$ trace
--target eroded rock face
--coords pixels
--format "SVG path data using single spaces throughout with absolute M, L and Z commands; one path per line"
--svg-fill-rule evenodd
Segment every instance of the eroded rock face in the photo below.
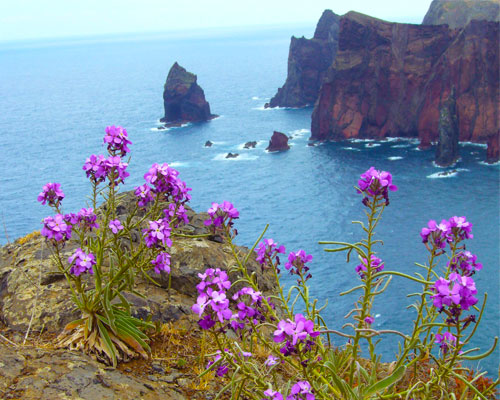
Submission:
M 433 0 L 423 20 L 422 24 L 431 25 L 447 24 L 451 28 L 457 28 L 464 27 L 473 19 L 479 20 L 500 21 L 500 0 Z
M 288 150 L 290 148 L 288 144 L 288 137 L 283 133 L 276 131 L 274 131 L 268 146 L 266 149 L 267 150 L 271 152 L 282 151 Z
M 161 121 L 170 126 L 180 125 L 189 122 L 197 122 L 206 121 L 212 119 L 217 116 L 210 113 L 210 104 L 206 101 L 203 89 L 197 83 L 197 75 L 187 71 L 175 61 L 169 72 L 164 88 L 163 94 L 165 114 Z
M 448 98 L 452 87 L 456 87 L 456 102 L 460 141 L 487 142 L 491 136 L 498 136 L 499 89 L 498 84 L 498 22 L 472 21 L 462 30 L 451 30 L 445 25 L 432 26 L 389 23 L 357 13 L 351 12 L 340 19 L 339 48 L 334 62 L 322 87 L 312 115 L 311 140 L 337 140 L 349 138 L 380 138 L 394 136 L 419 137 L 424 148 L 438 139 L 439 111 L 444 100 Z
M 339 23 L 339 16 L 334 13 L 330 10 L 325 10 L 319 21 L 313 39 L 291 37 L 288 61 L 288 72 L 286 81 L 283 87 L 279 89 L 277 93 L 268 104 L 269 107 L 302 107 L 314 104 L 318 96 L 319 91 L 327 70 L 333 61 L 337 50 Z
M 455 90 L 453 88 L 448 99 L 444 101 L 440 111 L 438 132 L 439 130 L 439 138 L 437 147 L 435 160 L 436 164 L 445 167 L 453 164 L 459 159 L 459 139 L 458 124 L 456 112 L 456 105 Z

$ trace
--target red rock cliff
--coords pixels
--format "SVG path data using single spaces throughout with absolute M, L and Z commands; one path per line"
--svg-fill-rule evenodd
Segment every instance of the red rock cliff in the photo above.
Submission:
M 456 86 L 457 95 L 457 116 L 459 124 L 460 140 L 487 141 L 490 136 L 498 135 L 498 110 L 499 106 L 498 75 L 498 22 L 473 21 L 462 29 L 452 30 L 445 25 L 431 26 L 389 23 L 357 13 L 351 12 L 340 19 L 339 46 L 335 60 L 320 91 L 312 117 L 312 139 L 323 140 L 351 138 L 381 138 L 391 136 L 419 137 L 425 145 L 437 139 L 440 103 L 448 98 L 451 87 Z

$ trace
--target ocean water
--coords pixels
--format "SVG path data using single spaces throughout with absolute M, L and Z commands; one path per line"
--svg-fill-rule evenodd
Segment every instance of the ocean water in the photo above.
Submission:
M 266 225 L 270 225 L 266 235 L 285 245 L 288 251 L 304 249 L 314 257 L 312 264 L 311 295 L 329 303 L 323 315 L 333 329 L 340 329 L 356 297 L 339 297 L 339 293 L 357 284 L 354 263 L 346 264 L 344 255 L 325 253 L 318 240 L 356 241 L 362 238 L 361 229 L 350 221 L 365 218 L 361 198 L 354 189 L 360 174 L 371 166 L 391 172 L 399 190 L 393 194 L 377 232 L 384 245 L 378 248 L 379 256 L 385 261 L 386 269 L 412 273 L 418 270 L 414 262 L 424 263 L 428 256 L 418 234 L 428 220 L 464 216 L 473 223 L 474 238 L 466 247 L 477 255 L 485 268 L 475 276 L 480 298 L 488 291 L 487 311 L 472 344 L 486 350 L 499 332 L 499 165 L 484 165 L 485 147 L 465 143 L 460 149 L 462 158 L 445 178 L 438 174 L 446 170 L 433 166 L 434 149 L 419 152 L 416 141 L 354 142 L 327 143 L 312 147 L 308 146 L 311 108 L 266 110 L 262 107 L 285 81 L 289 39 L 292 34 L 311 37 L 314 27 L 288 27 L 272 29 L 187 35 L 153 35 L 38 42 L 0 43 L 0 245 L 40 228 L 40 220 L 51 212 L 35 200 L 45 182 L 60 182 L 65 193 L 65 212 L 76 211 L 83 206 L 90 187 L 81 168 L 87 155 L 106 151 L 101 144 L 105 126 L 114 124 L 126 127 L 133 143 L 127 190 L 143 183 L 143 175 L 153 162 L 174 164 L 193 191 L 192 208 L 205 211 L 214 201 L 230 200 L 240 211 L 238 243 L 250 246 Z M 213 121 L 158 131 L 158 119 L 163 116 L 162 90 L 168 70 L 175 61 L 196 74 L 214 113 L 221 116 Z M 405 296 L 419 287 L 396 277 L 387 293 L 377 299 L 374 310 L 376 328 L 408 330 L 414 314 L 406 308 L 412 301 Z M 265 149 L 274 129 L 291 135 L 291 150 L 270 155 Z M 479 366 L 493 376 L 499 366 L 499 349 Z M 393 336 L 380 343 L 385 360 L 390 360 L 398 346 Z M 243 143 L 256 140 L 256 149 L 244 150 Z M 237 159 L 224 159 L 227 152 L 240 153 Z M 207 139 L 215 143 L 210 149 L 203 146 Z M 293 280 L 285 275 L 284 281 L 289 285 Z

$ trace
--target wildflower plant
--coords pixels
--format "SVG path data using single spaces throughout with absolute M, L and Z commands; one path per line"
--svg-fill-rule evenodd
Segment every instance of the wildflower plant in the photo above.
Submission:
M 130 213 L 120 219 L 117 209 L 125 197 L 118 192 L 129 175 L 127 171 L 129 159 L 124 159 L 129 153 L 131 144 L 126 130 L 121 127 L 110 126 L 106 128 L 104 140 L 109 155 L 90 155 L 82 166 L 92 186 L 90 205 L 76 213 L 63 214 L 61 207 L 64 196 L 59 183 L 46 183 L 37 200 L 53 208 L 55 215 L 44 218 L 41 235 L 45 237 L 52 250 L 55 263 L 68 281 L 74 303 L 82 313 L 81 318 L 68 324 L 58 342 L 60 346 L 83 350 L 114 366 L 121 360 L 127 360 L 139 355 L 147 358 L 150 352 L 147 330 L 155 327 L 150 323 L 131 316 L 131 307 L 125 295 L 128 292 L 144 297 L 134 289 L 134 280 L 139 274 L 156 283 L 147 271 L 152 270 L 157 274 L 170 272 L 170 251 L 177 228 L 188 222 L 185 205 L 190 199 L 189 188 L 179 179 L 177 171 L 166 164 L 154 164 L 144 176 L 146 183 L 135 189 L 136 205 Z M 76 243 L 78 247 L 69 257 L 62 255 L 65 247 Z M 101 198 L 104 205 L 98 207 Z M 140 236 L 139 241 L 133 239 Z
M 421 231 L 421 238 L 429 254 L 428 264 L 417 264 L 425 273 L 416 272 L 414 276 L 388 269 L 376 250 L 382 242 L 376 237 L 375 230 L 389 201 L 389 192 L 397 190 L 390 173 L 371 168 L 361 175 L 356 191 L 363 196 L 361 201 L 365 208 L 366 222 L 356 221 L 365 237 L 356 243 L 333 241 L 319 243 L 334 246 L 326 252 L 347 252 L 347 261 L 355 254 L 359 261 L 353 272 L 359 283 L 340 295 L 360 292 L 359 298 L 346 318 L 350 319 L 340 331 L 329 329 L 321 316 L 322 307 L 309 294 L 308 280 L 314 279 L 313 257 L 301 249 L 287 254 L 284 246 L 269 238 L 263 240 L 267 227 L 252 247 L 263 272 L 271 275 L 275 283 L 273 294 L 267 297 L 260 288 L 254 272 L 249 269 L 249 254 L 242 258 L 233 242 L 237 234 L 234 222 L 240 215 L 230 202 L 214 203 L 208 212 L 210 218 L 206 222 L 214 234 L 218 234 L 231 250 L 236 264 L 229 272 L 238 277 L 233 283 L 226 271 L 210 268 L 199 274 L 198 297 L 191 310 L 199 317 L 199 327 L 213 336 L 219 350 L 209 357 L 205 374 L 214 372 L 219 377 L 228 376 L 228 383 L 223 390 L 231 389 L 232 398 L 246 398 L 259 400 L 332 399 L 404 399 L 457 398 L 446 386 L 451 380 L 460 381 L 463 388 L 461 398 L 487 398 L 495 393 L 498 380 L 481 392 L 473 385 L 485 372 L 472 379 L 466 378 L 462 361 L 487 357 L 496 346 L 497 339 L 490 350 L 483 354 L 473 355 L 478 349 L 466 349 L 482 317 L 486 295 L 480 309 L 473 275 L 483 268 L 476 256 L 465 250 L 465 241 L 473 238 L 472 225 L 463 217 L 453 217 L 438 224 L 433 220 Z M 421 292 L 409 295 L 418 298 L 411 306 L 416 312 L 411 334 L 406 334 L 397 330 L 378 330 L 373 327 L 372 307 L 377 297 L 386 291 L 393 277 L 409 279 L 422 285 Z M 401 338 L 399 352 L 395 361 L 383 366 L 375 349 L 379 335 L 395 335 Z M 283 272 L 296 276 L 296 283 L 286 291 L 280 280 Z M 331 335 L 338 335 L 346 342 L 344 346 L 334 348 Z M 449 259 L 444 268 L 438 269 L 438 258 L 446 254 Z M 417 372 L 420 365 L 432 365 L 425 376 Z M 368 354 L 362 354 L 362 348 L 367 348 Z

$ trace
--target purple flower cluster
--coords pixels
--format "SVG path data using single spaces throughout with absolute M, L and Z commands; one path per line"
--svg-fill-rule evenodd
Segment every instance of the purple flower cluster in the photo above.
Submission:
M 445 355 L 448 351 L 450 346 L 453 347 L 456 345 L 456 337 L 452 334 L 449 332 L 444 332 L 443 334 L 437 333 L 435 339 L 435 343 L 440 345 L 441 350 Z
M 176 203 L 170 203 L 167 210 L 166 208 L 164 211 L 165 217 L 170 221 L 174 221 L 172 220 L 176 219 L 175 227 L 178 228 L 181 223 L 185 225 L 189 224 L 189 220 L 185 207 L 181 204 L 177 205 Z
M 92 155 L 87 158 L 82 168 L 86 173 L 87 177 L 93 182 L 98 184 L 99 183 L 105 181 L 106 177 L 116 185 L 123 182 L 130 175 L 126 170 L 128 163 L 122 162 L 120 156 L 111 156 L 106 158 L 102 155 Z
M 396 191 L 397 187 L 392 182 L 392 175 L 386 171 L 377 171 L 374 167 L 370 167 L 366 172 L 361 175 L 361 179 L 358 182 L 358 187 L 357 192 L 366 195 L 363 199 L 363 204 L 368 206 L 369 202 L 369 197 L 373 198 L 381 196 L 385 199 L 387 205 L 389 205 L 388 191 Z
M 149 185 L 145 184 L 135 188 L 135 195 L 138 199 L 138 203 L 139 207 L 145 207 L 154 200 L 155 196 L 154 192 L 151 189 Z
M 294 274 L 301 275 L 305 274 L 309 271 L 309 267 L 305 264 L 313 260 L 313 256 L 306 254 L 304 250 L 301 249 L 296 252 L 291 252 L 288 257 L 288 261 L 285 265 L 285 268 L 290 271 L 290 274 Z M 311 278 L 312 276 L 309 272 L 305 278 L 305 281 Z
M 94 228 L 98 229 L 100 225 L 96 223 L 97 217 L 94 212 L 93 208 L 82 208 L 76 216 L 76 222 L 73 215 L 70 217 L 73 224 L 79 224 L 80 228 L 84 230 L 88 230 L 90 231 Z
M 105 130 L 106 134 L 104 137 L 104 143 L 108 144 L 107 148 L 111 155 L 115 155 L 118 153 L 123 156 L 130 152 L 128 145 L 132 143 L 128 139 L 127 130 L 119 126 L 108 126 Z
M 70 272 L 76 276 L 79 276 L 80 274 L 88 272 L 88 273 L 93 274 L 92 266 L 96 264 L 95 258 L 92 253 L 88 253 L 83 252 L 81 248 L 78 248 L 73 255 L 68 258 L 68 262 L 72 265 Z
M 265 317 L 263 312 L 262 301 L 263 298 L 261 292 L 256 291 L 250 287 L 244 287 L 233 295 L 232 299 L 237 302 L 236 307 L 237 311 L 232 317 L 230 324 L 231 328 L 236 331 L 242 331 L 246 327 L 248 328 L 248 332 L 252 332 L 254 326 L 265 321 Z M 244 302 L 245 297 L 248 303 Z
M 446 243 L 458 242 L 467 239 L 472 239 L 473 235 L 471 232 L 472 228 L 472 224 L 466 221 L 466 217 L 459 217 L 455 216 L 447 220 L 442 220 L 439 225 L 435 220 L 430 220 L 427 227 L 422 228 L 420 235 L 421 235 L 423 243 L 431 245 L 430 246 L 437 249 L 443 249 L 446 247 Z
M 224 363 L 220 362 L 218 366 L 216 371 L 216 375 L 220 377 L 224 376 L 229 370 L 228 365 Z M 221 351 L 217 350 L 215 357 L 211 360 L 208 363 L 206 368 L 208 369 L 217 362 L 222 359 Z M 230 356 L 233 354 L 228 350 L 230 349 L 224 349 L 225 354 L 226 354 Z
M 278 321 L 277 328 L 274 333 L 274 342 L 279 343 L 285 342 L 284 346 L 279 351 L 286 356 L 298 352 L 298 345 L 305 344 L 303 350 L 308 351 L 314 343 L 311 339 L 319 335 L 319 332 L 314 331 L 314 322 L 305 318 L 302 314 L 296 314 L 293 322 L 290 319 Z
M 273 265 L 275 259 L 276 261 L 276 266 L 280 264 L 280 260 L 278 254 L 285 254 L 286 250 L 284 245 L 279 246 L 273 239 L 264 239 L 257 247 L 255 250 L 257 254 L 256 260 L 263 266 Z
M 239 218 L 239 213 L 237 209 L 233 205 L 233 204 L 227 201 L 222 201 L 224 202 L 220 204 L 213 202 L 212 207 L 208 209 L 209 219 L 205 220 L 204 223 L 207 226 L 213 226 L 216 228 L 221 228 L 223 225 L 232 226 L 233 222 L 231 220 Z
M 308 381 L 299 381 L 292 386 L 290 393 L 286 398 L 286 400 L 315 400 L 315 396 L 312 392 L 312 388 Z M 284 400 L 283 395 L 279 392 L 271 389 L 267 389 L 263 394 L 267 397 L 261 400 Z
M 147 248 L 160 248 L 164 250 L 165 246 L 172 247 L 172 241 L 170 238 L 171 230 L 168 219 L 161 219 L 154 221 L 149 221 L 149 228 L 143 230 L 143 234 Z
M 218 269 L 209 268 L 202 274 L 198 273 L 198 277 L 202 280 L 197 286 L 198 294 L 197 303 L 192 306 L 192 311 L 200 316 L 205 315 L 198 323 L 202 329 L 209 329 L 214 326 L 217 320 L 222 323 L 231 319 L 233 314 L 229 307 L 229 300 L 226 296 L 226 291 L 232 286 L 229 280 L 226 272 L 217 268 Z
M 474 296 L 477 292 L 474 280 L 468 276 L 462 276 L 456 273 L 451 273 L 448 279 L 441 277 L 436 281 L 432 289 L 436 294 L 432 296 L 434 306 L 441 310 L 446 307 L 449 308 L 452 316 L 458 316 L 462 310 L 467 310 L 478 302 L 478 299 Z
M 361 264 L 357 265 L 355 269 L 356 273 L 362 278 L 360 279 L 365 279 L 366 277 L 365 273 L 369 270 L 368 269 L 369 267 L 371 271 L 379 272 L 383 270 L 384 268 L 384 264 L 381 259 L 372 254 L 370 258 L 370 262 L 368 266 L 368 264 L 367 258 L 363 258 Z
M 448 266 L 450 271 L 457 272 L 461 272 L 462 275 L 467 276 L 471 276 L 477 271 L 482 270 L 482 264 L 477 262 L 477 256 L 473 254 L 468 251 L 463 251 L 458 253 L 448 262 Z
M 53 183 L 49 182 L 43 186 L 42 192 L 38 195 L 37 200 L 44 205 L 48 202 L 49 206 L 55 207 L 59 207 L 60 203 L 65 196 L 63 192 L 60 187 L 61 185 L 58 183 Z
M 162 252 L 157 255 L 156 259 L 151 262 L 153 264 L 155 271 L 155 273 L 160 274 L 162 270 L 169 274 L 170 272 L 170 266 L 171 262 L 170 257 L 171 257 L 169 253 L 165 252 Z
M 72 234 L 72 225 L 66 221 L 65 216 L 61 214 L 57 214 L 53 217 L 50 216 L 43 219 L 43 227 L 40 234 L 50 240 L 54 240 L 56 242 L 62 242 L 66 241 L 70 239 Z
M 170 167 L 165 162 L 161 165 L 154 163 L 152 166 L 144 176 L 145 181 L 153 187 L 149 189 L 155 194 L 158 195 L 163 194 L 166 200 L 171 200 L 177 203 L 185 203 L 191 199 L 191 196 L 188 192 L 192 190 L 185 185 L 187 184 L 178 178 L 179 172 L 176 170 Z M 141 202 L 145 198 L 141 196 Z
M 109 227 L 113 234 L 117 234 L 118 232 L 119 231 L 124 229 L 124 228 L 121 223 L 120 220 L 116 219 L 109 222 Z

